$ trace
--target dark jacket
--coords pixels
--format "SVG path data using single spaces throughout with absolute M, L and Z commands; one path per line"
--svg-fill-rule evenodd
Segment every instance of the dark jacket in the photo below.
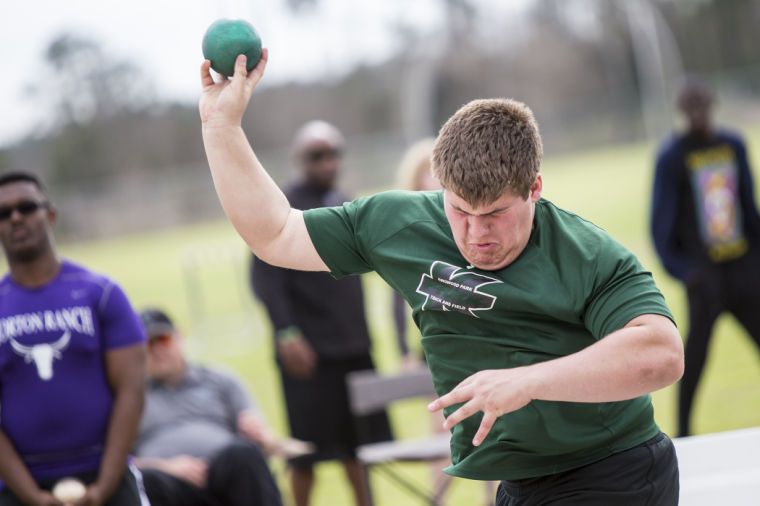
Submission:
M 326 272 L 304 272 L 272 266 L 255 257 L 252 263 L 250 282 L 254 293 L 266 307 L 275 333 L 292 326 L 298 327 L 320 358 L 347 358 L 369 353 L 370 341 L 364 310 L 364 300 L 360 277 L 352 276 L 337 280 Z M 303 210 L 314 208 L 340 205 L 350 199 L 335 190 L 319 191 L 309 187 L 304 183 L 296 183 L 283 190 L 292 207 Z
M 703 140 L 682 134 L 673 136 L 662 145 L 656 162 L 651 213 L 651 231 L 656 249 L 666 270 L 673 276 L 685 282 L 694 271 L 714 268 L 716 263 L 709 253 L 701 232 L 695 197 L 698 193 L 694 189 L 686 161 L 689 154 L 709 148 L 726 146 L 734 152 L 738 178 L 737 182 L 741 225 L 743 234 L 751 251 L 758 251 L 760 244 L 760 217 L 755 204 L 753 183 L 744 143 L 738 134 L 722 130 L 709 140 Z

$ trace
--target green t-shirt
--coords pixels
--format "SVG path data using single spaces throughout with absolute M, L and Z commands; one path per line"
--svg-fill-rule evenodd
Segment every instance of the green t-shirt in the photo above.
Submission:
M 445 394 L 468 376 L 480 370 L 510 368 L 549 360 L 575 353 L 620 328 L 638 315 L 654 313 L 673 318 L 650 273 L 644 270 L 632 253 L 595 225 L 542 199 L 536 205 L 534 225 L 527 247 L 513 263 L 498 271 L 484 271 L 471 267 L 458 250 L 444 212 L 442 192 L 411 192 L 393 191 L 355 200 L 340 207 L 316 209 L 305 212 L 306 227 L 320 256 L 336 277 L 374 270 L 408 301 L 422 336 L 422 343 L 438 394 Z M 499 417 L 479 448 L 470 444 L 483 415 L 475 414 L 453 428 L 451 443 L 452 465 L 445 471 L 455 476 L 487 480 L 518 479 L 555 473 L 585 465 L 642 443 L 658 434 L 649 394 L 631 400 L 605 403 L 584 403 L 533 401 L 519 410 Z M 447 417 L 458 405 L 445 409 Z

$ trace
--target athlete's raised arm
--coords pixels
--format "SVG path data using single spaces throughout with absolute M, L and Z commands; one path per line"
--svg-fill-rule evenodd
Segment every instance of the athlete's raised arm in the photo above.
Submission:
M 263 49 L 260 62 L 247 74 L 245 56 L 238 56 L 233 77 L 229 79 L 221 75 L 216 82 L 210 71 L 210 63 L 207 59 L 201 66 L 202 93 L 199 105 L 202 127 L 203 140 L 214 184 L 223 208 L 235 228 L 256 255 L 270 264 L 301 270 L 328 270 L 315 250 L 304 223 L 302 212 L 291 208 L 290 204 L 258 160 L 242 129 L 241 120 L 254 89 L 263 75 L 268 57 L 268 49 Z

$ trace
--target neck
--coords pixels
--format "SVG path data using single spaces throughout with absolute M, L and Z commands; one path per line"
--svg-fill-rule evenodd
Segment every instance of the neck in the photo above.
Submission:
M 183 380 L 185 376 L 186 372 L 186 362 L 183 360 L 178 368 L 174 371 L 160 379 L 160 382 L 169 387 L 175 387 L 180 384 Z
M 714 132 L 710 127 L 705 129 L 691 129 L 687 130 L 687 135 L 693 139 L 702 140 L 708 140 L 714 138 Z
M 18 284 L 30 288 L 35 288 L 46 284 L 56 277 L 60 270 L 62 263 L 55 253 L 51 251 L 49 253 L 29 261 L 21 261 L 9 262 L 9 267 L 11 278 Z

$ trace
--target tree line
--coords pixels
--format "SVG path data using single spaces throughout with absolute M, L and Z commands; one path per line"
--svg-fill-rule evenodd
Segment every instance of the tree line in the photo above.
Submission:
M 295 130 L 306 120 L 320 118 L 333 122 L 363 145 L 384 144 L 402 148 L 419 136 L 430 135 L 464 102 L 483 96 L 508 96 L 527 102 L 535 111 L 548 153 L 651 138 L 673 127 L 672 98 L 676 84 L 685 73 L 701 73 L 714 82 L 721 93 L 743 105 L 756 96 L 760 74 L 756 48 L 760 46 L 760 31 L 753 29 L 760 20 L 760 5 L 750 0 L 677 2 L 669 0 L 535 0 L 520 21 L 489 19 L 486 6 L 475 0 L 442 0 L 449 14 L 438 38 L 433 42 L 406 26 L 394 27 L 407 50 L 376 66 L 361 66 L 334 82 L 289 83 L 262 87 L 244 119 L 244 126 L 257 149 L 277 160 L 283 179 L 287 170 L 287 147 Z M 32 168 L 41 172 L 54 187 L 73 192 L 80 186 L 91 192 L 118 191 L 113 181 L 145 182 L 157 177 L 185 176 L 186 166 L 202 164 L 204 159 L 196 104 L 160 102 L 138 65 L 106 54 L 97 42 L 77 33 L 62 33 L 50 43 L 43 57 L 56 79 L 31 89 L 33 98 L 49 105 L 49 120 L 27 138 L 0 151 L 0 169 Z M 361 164 L 367 175 L 356 179 L 375 185 L 390 184 L 393 176 L 388 169 L 380 173 L 370 160 Z M 320 0 L 290 1 L 294 13 L 317 5 Z M 484 22 L 490 23 L 489 37 L 479 36 Z

